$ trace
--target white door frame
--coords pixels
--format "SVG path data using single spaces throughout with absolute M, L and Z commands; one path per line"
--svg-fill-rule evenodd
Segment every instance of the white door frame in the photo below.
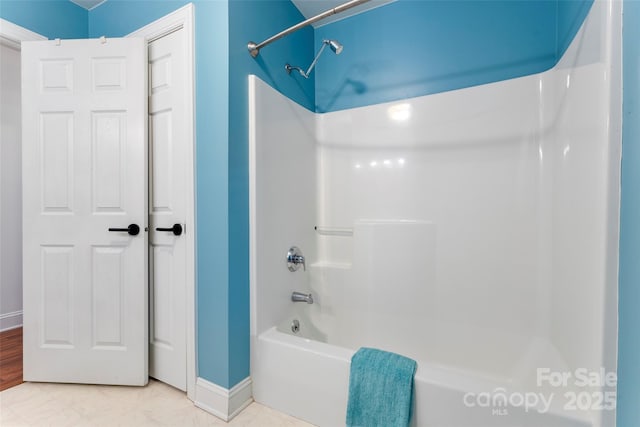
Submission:
M 21 50 L 21 42 L 26 41 L 42 41 L 48 38 L 39 34 L 0 18 L 0 43 L 4 44 L 19 51 Z M 0 331 L 4 331 L 3 327 L 10 329 L 23 326 L 23 312 L 22 308 L 18 311 L 7 313 L 0 313 Z M 19 239 L 20 249 L 22 246 L 22 239 Z M 3 255 L 0 252 L 0 257 Z
M 127 35 L 126 37 L 143 37 L 149 43 L 177 30 L 183 29 L 189 49 L 185 53 L 187 60 L 187 78 L 185 83 L 190 100 L 186 105 L 186 124 L 187 134 L 184 138 L 187 149 L 187 175 L 192 178 L 187 180 L 187 204 L 185 221 L 187 226 L 184 236 L 186 240 L 186 317 L 186 337 L 187 395 L 190 400 L 195 400 L 196 375 L 195 326 L 195 237 L 196 231 L 194 206 L 195 208 L 194 127 L 194 31 L 193 19 L 194 11 L 193 3 L 189 3 L 181 8 Z
M 10 22 L 0 18 L 0 37 L 1 37 L 14 43 L 19 50 L 20 46 L 21 41 L 40 41 L 47 40 L 47 37 L 46 37 Z

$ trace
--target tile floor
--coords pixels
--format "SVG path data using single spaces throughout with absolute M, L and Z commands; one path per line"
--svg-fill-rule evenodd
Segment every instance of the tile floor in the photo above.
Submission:
M 230 422 L 226 423 L 210 414 L 196 407 L 187 399 L 185 394 L 158 381 L 152 379 L 147 387 L 100 386 L 65 384 L 25 383 L 0 392 L 0 427 L 25 426 L 129 426 L 133 427 L 152 426 L 208 426 L 255 427 L 308 427 L 312 425 L 254 402 Z

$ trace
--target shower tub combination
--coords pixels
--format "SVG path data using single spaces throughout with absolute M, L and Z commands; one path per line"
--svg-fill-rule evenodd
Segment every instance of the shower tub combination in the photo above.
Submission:
M 320 426 L 344 425 L 351 355 L 361 346 L 376 347 L 405 355 L 417 361 L 412 425 L 420 426 L 613 426 L 616 412 L 595 398 L 602 392 L 616 392 L 599 384 L 587 388 L 573 380 L 561 387 L 540 374 L 614 372 L 616 357 L 617 247 L 620 144 L 620 86 L 619 53 L 620 2 L 597 1 L 569 49 L 556 67 L 541 74 L 434 95 L 317 115 L 290 101 L 254 76 L 250 76 L 251 342 L 251 371 L 254 400 Z M 286 267 L 287 250 L 294 245 L 302 249 L 307 268 L 291 272 Z M 292 292 L 312 293 L 313 303 L 291 302 Z

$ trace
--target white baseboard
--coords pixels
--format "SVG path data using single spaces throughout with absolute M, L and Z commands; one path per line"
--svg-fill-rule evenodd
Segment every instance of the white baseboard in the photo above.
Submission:
M 20 311 L 10 312 L 11 313 L 0 314 L 0 332 L 1 332 L 23 326 L 23 313 L 21 309 Z
M 252 383 L 250 377 L 248 377 L 230 389 L 223 388 L 202 378 L 198 377 L 196 381 L 196 387 L 194 405 L 208 412 L 225 421 L 229 421 L 242 411 L 246 407 L 253 402 L 252 393 Z

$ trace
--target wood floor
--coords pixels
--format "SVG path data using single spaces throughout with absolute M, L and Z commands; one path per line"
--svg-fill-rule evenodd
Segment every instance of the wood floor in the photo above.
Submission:
M 0 391 L 4 390 L 19 384 L 23 383 L 23 348 L 22 327 L 5 331 L 0 333 Z

